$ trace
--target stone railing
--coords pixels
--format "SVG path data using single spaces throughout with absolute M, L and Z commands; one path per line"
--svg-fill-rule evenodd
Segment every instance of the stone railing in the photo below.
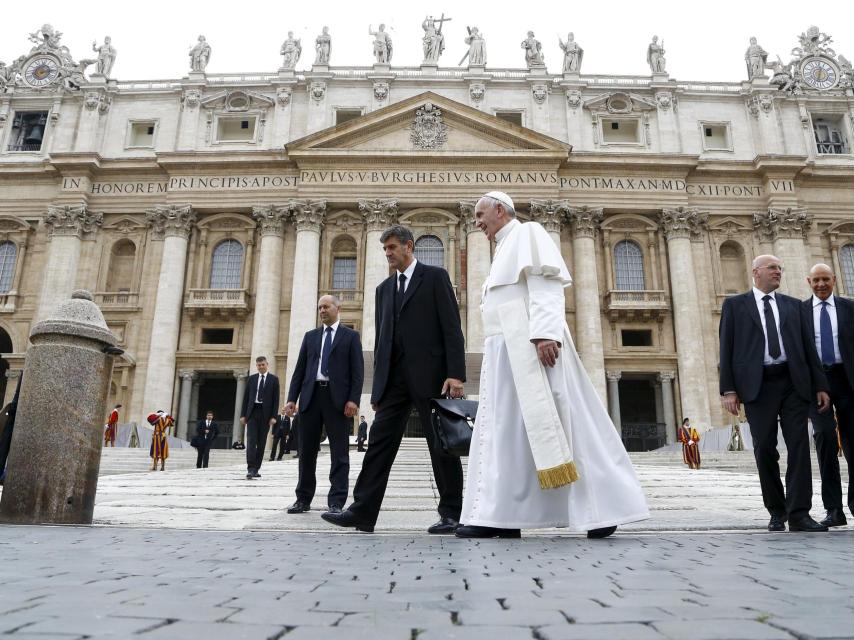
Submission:
M 134 292 L 96 292 L 94 295 L 96 304 L 102 308 L 137 308 L 139 299 L 139 294 Z
M 341 302 L 344 307 L 356 307 L 361 306 L 363 299 L 363 293 L 361 290 L 353 289 L 334 289 L 327 292 L 331 295 L 335 295 Z
M 4 293 L 0 293 L 0 313 L 13 313 L 16 308 L 17 293 L 14 291 Z
M 611 290 L 604 296 L 604 310 L 611 316 L 612 320 L 621 319 L 641 319 L 645 320 L 656 319 L 669 309 L 669 302 L 665 291 L 659 290 Z
M 240 317 L 245 316 L 249 310 L 249 297 L 247 289 L 189 289 L 184 304 L 185 308 L 193 315 L 200 315 L 211 316 L 215 314 L 225 317 L 234 315 Z

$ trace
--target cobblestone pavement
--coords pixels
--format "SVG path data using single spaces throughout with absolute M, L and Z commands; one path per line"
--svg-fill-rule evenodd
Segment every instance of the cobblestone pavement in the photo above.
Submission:
M 16 638 L 135 638 L 161 640 L 174 638 L 323 640 L 400 639 L 532 640 L 611 639 L 769 640 L 851 638 L 854 627 L 854 556 L 850 553 L 854 532 L 836 531 L 828 534 L 708 533 L 623 534 L 594 542 L 580 536 L 527 536 L 520 540 L 471 541 L 417 534 L 296 533 L 8 526 L 0 528 L 0 555 L 3 559 L 0 589 L 0 633 Z

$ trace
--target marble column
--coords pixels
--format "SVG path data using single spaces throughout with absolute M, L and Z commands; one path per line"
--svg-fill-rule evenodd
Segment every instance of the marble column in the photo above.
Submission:
M 574 269 L 572 273 L 575 299 L 576 329 L 575 337 L 582 362 L 603 404 L 607 403 L 601 311 L 601 302 L 595 241 L 603 216 L 602 208 L 577 207 L 569 209 L 568 216 L 573 232 L 573 247 Z
M 538 222 L 544 227 L 551 237 L 560 251 L 561 249 L 561 229 L 563 221 L 570 210 L 569 202 L 566 200 L 530 200 L 530 212 L 532 220 Z
M 320 235 L 326 213 L 326 201 L 320 201 L 311 203 L 292 201 L 288 206 L 297 230 L 292 290 L 291 310 L 289 331 L 287 367 L 285 376 L 280 378 L 283 391 L 287 389 L 296 364 L 297 358 L 304 334 L 317 326 L 317 314 L 316 307 L 318 298 Z
M 619 386 L 619 381 L 622 375 L 621 371 L 606 371 L 607 384 L 608 388 L 608 407 L 610 416 L 618 433 L 621 433 L 621 420 L 620 409 Z
M 189 237 L 196 221 L 196 215 L 190 205 L 163 205 L 146 211 L 146 219 L 156 240 L 163 242 L 161 265 L 154 305 L 149 354 L 143 397 L 144 401 L 144 411 L 154 411 L 160 409 L 171 411 L 176 361 L 182 311 Z
M 812 216 L 803 209 L 792 207 L 773 208 L 754 214 L 754 227 L 762 241 L 772 243 L 774 253 L 780 260 L 785 269 L 780 288 L 781 292 L 801 299 L 807 298 L 812 293 L 805 280 L 810 267 L 809 260 L 809 249 L 807 245 L 807 235 L 812 223 Z
M 694 274 L 691 241 L 707 228 L 708 214 L 691 208 L 662 209 L 660 224 L 667 240 L 669 269 L 675 332 L 682 415 L 691 417 L 694 424 L 703 425 L 707 428 L 711 425 L 710 409 L 705 370 L 704 351 L 697 341 L 697 332 L 702 325 L 698 289 Z
M 189 425 L 192 390 L 193 384 L 197 377 L 197 372 L 190 370 L 184 370 L 179 372 L 179 377 L 181 381 L 179 401 L 179 409 L 177 417 L 176 432 L 176 437 L 182 439 L 187 440 L 190 429 Z
M 660 372 L 657 376 L 657 380 L 660 384 L 661 390 L 661 400 L 666 428 L 666 444 L 672 444 L 676 442 L 676 421 L 673 388 L 673 382 L 675 378 L 675 372 L 670 371 L 668 372 Z
M 244 428 L 240 421 L 242 411 L 242 407 L 248 376 L 248 371 L 235 371 L 233 374 L 236 380 L 236 390 L 231 443 L 233 445 L 236 441 L 245 442 L 244 435 Z
M 382 232 L 397 221 L 398 211 L 398 201 L 394 199 L 376 199 L 374 200 L 358 200 L 358 206 L 366 221 L 366 238 L 364 262 L 363 306 L 361 332 L 361 340 L 364 351 L 373 351 L 375 339 L 375 288 L 389 276 L 389 267 L 380 240 Z
M 268 205 L 253 207 L 252 216 L 257 222 L 261 237 L 257 275 L 255 286 L 255 299 L 250 367 L 254 366 L 255 358 L 264 355 L 268 360 L 270 370 L 276 372 L 275 352 L 278 343 L 283 269 L 283 256 L 285 225 L 290 215 L 287 206 Z
M 38 308 L 34 324 L 45 317 L 59 302 L 69 298 L 75 286 L 83 238 L 91 237 L 103 223 L 103 214 L 90 212 L 85 204 L 50 206 L 43 222 L 48 230 L 47 260 L 45 265 Z
M 474 209 L 476 202 L 460 202 L 460 208 L 467 240 L 466 263 L 466 351 L 472 353 L 483 353 L 484 336 L 480 308 L 482 294 L 482 288 L 489 272 L 491 261 L 491 251 L 490 244 L 484 233 L 475 227 L 474 220 Z

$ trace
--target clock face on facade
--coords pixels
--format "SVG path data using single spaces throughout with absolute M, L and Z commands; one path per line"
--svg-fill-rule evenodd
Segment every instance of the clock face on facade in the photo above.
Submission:
M 801 66 L 801 74 L 804 82 L 812 88 L 819 90 L 829 90 L 836 86 L 840 77 L 837 68 L 830 62 L 823 58 L 812 57 L 805 60 Z
M 38 55 L 27 62 L 24 68 L 24 79 L 31 87 L 43 87 L 51 84 L 56 81 L 59 75 L 60 67 L 59 63 L 54 57 L 46 55 Z

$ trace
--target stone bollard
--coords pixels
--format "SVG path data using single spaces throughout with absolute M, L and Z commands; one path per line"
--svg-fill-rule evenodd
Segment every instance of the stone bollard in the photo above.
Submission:
M 114 355 L 123 353 L 88 291 L 75 291 L 69 300 L 63 302 L 30 332 L 31 346 L 27 351 L 16 421 L 8 463 L 7 476 L 0 501 L 0 523 L 91 524 L 97 486 L 107 399 Z

